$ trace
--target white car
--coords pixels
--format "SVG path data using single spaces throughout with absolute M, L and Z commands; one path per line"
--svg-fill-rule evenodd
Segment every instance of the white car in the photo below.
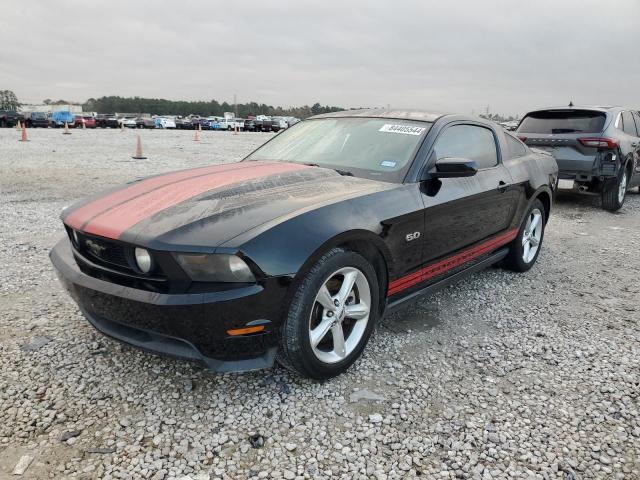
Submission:
M 220 130 L 233 130 L 237 127 L 240 130 L 242 130 L 244 126 L 244 119 L 225 118 L 219 120 Z
M 174 120 L 169 118 L 163 117 L 156 117 L 155 120 L 156 128 L 169 129 L 176 129 L 176 124 Z
M 283 117 L 272 117 L 272 121 L 278 122 L 279 128 L 281 130 L 283 130 L 289 127 L 289 125 L 285 118 Z
M 137 126 L 135 117 L 123 117 L 118 120 L 119 123 L 121 127 L 123 126 L 129 128 L 136 128 Z

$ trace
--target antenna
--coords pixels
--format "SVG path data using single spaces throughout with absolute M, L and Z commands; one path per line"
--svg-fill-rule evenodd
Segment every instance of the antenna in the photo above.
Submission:
M 570 107 L 573 107 L 574 105 L 572 101 L 571 100 L 568 106 Z

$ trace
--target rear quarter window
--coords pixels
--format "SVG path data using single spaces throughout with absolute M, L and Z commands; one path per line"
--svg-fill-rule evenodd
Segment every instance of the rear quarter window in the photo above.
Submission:
M 606 116 L 603 112 L 584 110 L 571 110 L 565 111 L 552 110 L 548 111 L 540 111 L 527 114 L 518 128 L 518 132 L 540 134 L 588 133 L 601 133 L 604 127 Z
M 509 134 L 505 134 L 507 141 L 508 152 L 510 158 L 516 158 L 524 156 L 527 154 L 527 150 L 524 144 L 518 139 Z
M 621 126 L 624 132 L 632 136 L 638 136 L 634 119 L 631 112 L 623 112 L 622 117 L 623 125 Z

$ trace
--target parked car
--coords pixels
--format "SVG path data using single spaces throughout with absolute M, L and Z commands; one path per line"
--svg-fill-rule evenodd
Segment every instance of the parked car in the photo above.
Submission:
M 156 128 L 156 124 L 154 119 L 149 117 L 138 117 L 136 120 L 136 127 L 142 129 L 152 129 Z
M 96 120 L 93 116 L 89 115 L 77 115 L 75 119 L 75 124 L 73 125 L 77 128 L 82 128 L 84 123 L 85 128 L 96 128 L 97 125 Z
M 0 110 L 0 128 L 12 127 L 16 126 L 18 122 L 24 122 L 24 116 L 16 111 L 10 111 Z
M 204 129 L 213 130 L 217 129 L 215 127 L 218 122 L 219 118 L 220 117 L 210 116 L 212 117 L 207 117 L 202 123 L 202 128 Z
M 156 117 L 155 120 L 155 124 L 156 128 L 167 129 L 176 129 L 176 124 L 174 120 L 169 118 L 163 117 Z
M 218 121 L 219 129 L 223 130 L 227 130 L 231 131 L 237 128 L 241 131 L 244 127 L 244 120 L 239 118 L 223 118 Z
M 254 130 L 257 132 L 261 132 L 264 130 L 262 130 L 264 126 L 264 120 L 259 120 L 256 118 L 253 122 Z
M 49 119 L 45 112 L 30 112 L 25 118 L 26 125 L 30 128 L 37 128 L 35 127 L 45 128 L 49 127 Z
M 209 121 L 205 118 L 199 117 L 195 117 L 191 119 L 191 122 L 194 130 L 200 128 L 204 130 L 204 129 L 208 129 Z
M 622 207 L 628 189 L 640 185 L 640 115 L 631 109 L 618 107 L 585 107 L 573 106 L 542 109 L 527 113 L 518 127 L 517 134 L 527 145 L 547 151 L 555 157 L 560 169 L 560 188 L 599 194 L 602 199 L 602 205 L 606 210 L 615 211 Z
M 179 116 L 174 119 L 174 123 L 175 123 L 177 129 L 193 129 L 193 126 L 190 119 L 185 117 Z
M 219 128 L 217 129 L 222 130 L 232 130 L 235 126 L 235 120 L 230 118 L 220 118 L 218 122 Z
M 245 131 L 249 131 L 253 132 L 257 130 L 256 129 L 255 121 L 251 119 L 246 119 L 248 120 L 244 120 L 244 122 L 242 130 Z
M 98 114 L 96 117 L 96 122 L 98 127 L 103 128 L 119 128 L 119 124 L 118 117 L 114 114 Z
M 277 125 L 277 130 L 271 129 L 275 131 L 283 130 L 289 127 L 288 123 L 284 117 L 272 117 L 272 122 Z
M 119 119 L 119 123 L 120 127 L 133 128 L 137 128 L 137 126 L 136 117 L 122 117 Z
M 288 127 L 287 128 L 292 126 L 299 122 L 301 120 L 295 117 L 285 117 Z
M 49 118 L 50 126 L 57 128 L 63 128 L 66 122 L 68 127 L 74 127 L 75 121 L 75 115 L 69 111 L 55 111 L 50 114 Z
M 91 324 L 104 334 L 146 350 L 195 361 L 215 371 L 243 371 L 272 366 L 275 358 L 304 376 L 320 379 L 341 374 L 360 356 L 377 321 L 383 314 L 500 260 L 504 266 L 520 273 L 531 268 L 538 258 L 551 208 L 558 171 L 552 155 L 533 151 L 492 122 L 459 115 L 367 110 L 319 115 L 282 132 L 239 163 L 215 165 L 161 175 L 130 183 L 70 207 L 61 214 L 68 235 L 53 248 L 50 256 L 62 282 Z

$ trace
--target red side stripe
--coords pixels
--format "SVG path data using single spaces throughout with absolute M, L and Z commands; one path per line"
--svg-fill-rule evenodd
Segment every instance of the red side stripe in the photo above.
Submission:
M 210 190 L 236 183 L 262 177 L 307 168 L 311 168 L 304 165 L 289 163 L 253 163 L 250 168 L 245 168 L 227 171 L 222 173 L 218 171 L 208 174 L 175 182 L 155 189 L 116 206 L 93 218 L 83 229 L 87 233 L 98 235 L 103 237 L 117 239 L 127 230 L 136 224 L 164 210 Z
M 254 166 L 254 163 L 245 162 L 244 163 L 217 165 L 181 171 L 161 175 L 144 180 L 100 198 L 92 202 L 82 206 L 68 214 L 64 219 L 65 224 L 75 229 L 82 229 L 83 225 L 96 216 L 116 206 L 153 190 L 157 188 L 187 179 L 216 172 L 224 172 L 241 168 L 248 168 Z
M 390 282 L 387 295 L 391 296 L 414 285 L 435 277 L 491 251 L 510 242 L 515 239 L 518 233 L 518 229 L 513 229 L 478 245 L 469 248 L 410 274 Z

